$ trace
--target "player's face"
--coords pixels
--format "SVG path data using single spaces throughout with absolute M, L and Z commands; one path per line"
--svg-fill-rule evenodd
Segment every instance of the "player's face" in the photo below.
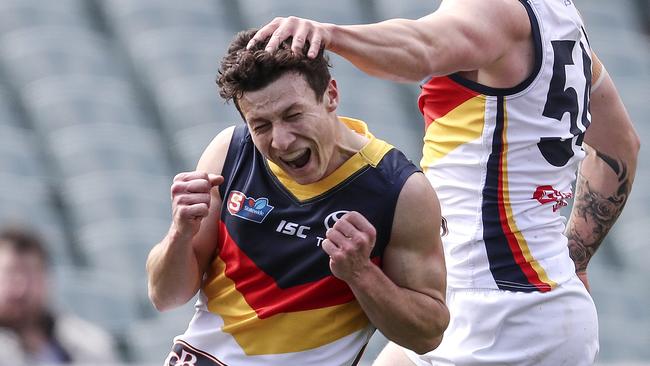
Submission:
M 281 168 L 294 180 L 300 184 L 307 184 L 321 180 L 335 170 L 340 163 L 337 134 L 337 129 L 340 125 L 335 113 L 338 101 L 338 96 L 335 82 L 331 81 L 321 103 L 317 101 L 314 91 L 310 88 L 303 76 L 295 73 L 287 73 L 263 89 L 246 93 L 239 99 L 239 106 L 251 132 L 252 139 L 258 149 L 263 155 Z

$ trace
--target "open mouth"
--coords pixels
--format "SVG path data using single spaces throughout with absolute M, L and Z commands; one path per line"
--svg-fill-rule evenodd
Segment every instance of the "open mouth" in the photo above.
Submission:
M 287 156 L 281 158 L 282 161 L 290 167 L 294 169 L 298 169 L 304 167 L 309 161 L 311 154 L 311 149 L 305 148 Z

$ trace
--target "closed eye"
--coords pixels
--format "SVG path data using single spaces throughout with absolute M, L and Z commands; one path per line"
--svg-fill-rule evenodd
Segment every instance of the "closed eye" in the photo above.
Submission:
M 262 133 L 269 129 L 269 128 L 271 124 L 269 123 L 258 123 L 253 126 L 253 131 L 256 133 Z
M 292 114 L 288 115 L 287 114 L 286 119 L 289 120 L 289 121 L 298 119 L 303 114 L 301 113 L 294 113 Z

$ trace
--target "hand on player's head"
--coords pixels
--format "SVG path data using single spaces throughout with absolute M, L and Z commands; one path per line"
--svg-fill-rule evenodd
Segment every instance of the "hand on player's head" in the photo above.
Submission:
M 278 49 L 281 43 L 292 37 L 291 50 L 297 54 L 305 54 L 305 44 L 310 45 L 306 51 L 306 56 L 313 59 L 317 57 L 322 48 L 326 48 L 330 42 L 330 32 L 327 24 L 301 18 L 291 16 L 286 18 L 280 17 L 276 18 L 259 30 L 247 45 L 247 49 L 251 49 L 255 45 L 268 39 L 265 48 L 266 52 L 273 52 Z

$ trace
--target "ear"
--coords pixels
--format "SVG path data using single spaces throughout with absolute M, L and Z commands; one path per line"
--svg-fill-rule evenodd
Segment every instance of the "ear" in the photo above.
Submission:
M 338 106 L 339 100 L 339 95 L 336 81 L 333 79 L 331 79 L 326 89 L 323 102 L 325 103 L 326 108 L 328 112 L 332 112 L 336 110 Z

